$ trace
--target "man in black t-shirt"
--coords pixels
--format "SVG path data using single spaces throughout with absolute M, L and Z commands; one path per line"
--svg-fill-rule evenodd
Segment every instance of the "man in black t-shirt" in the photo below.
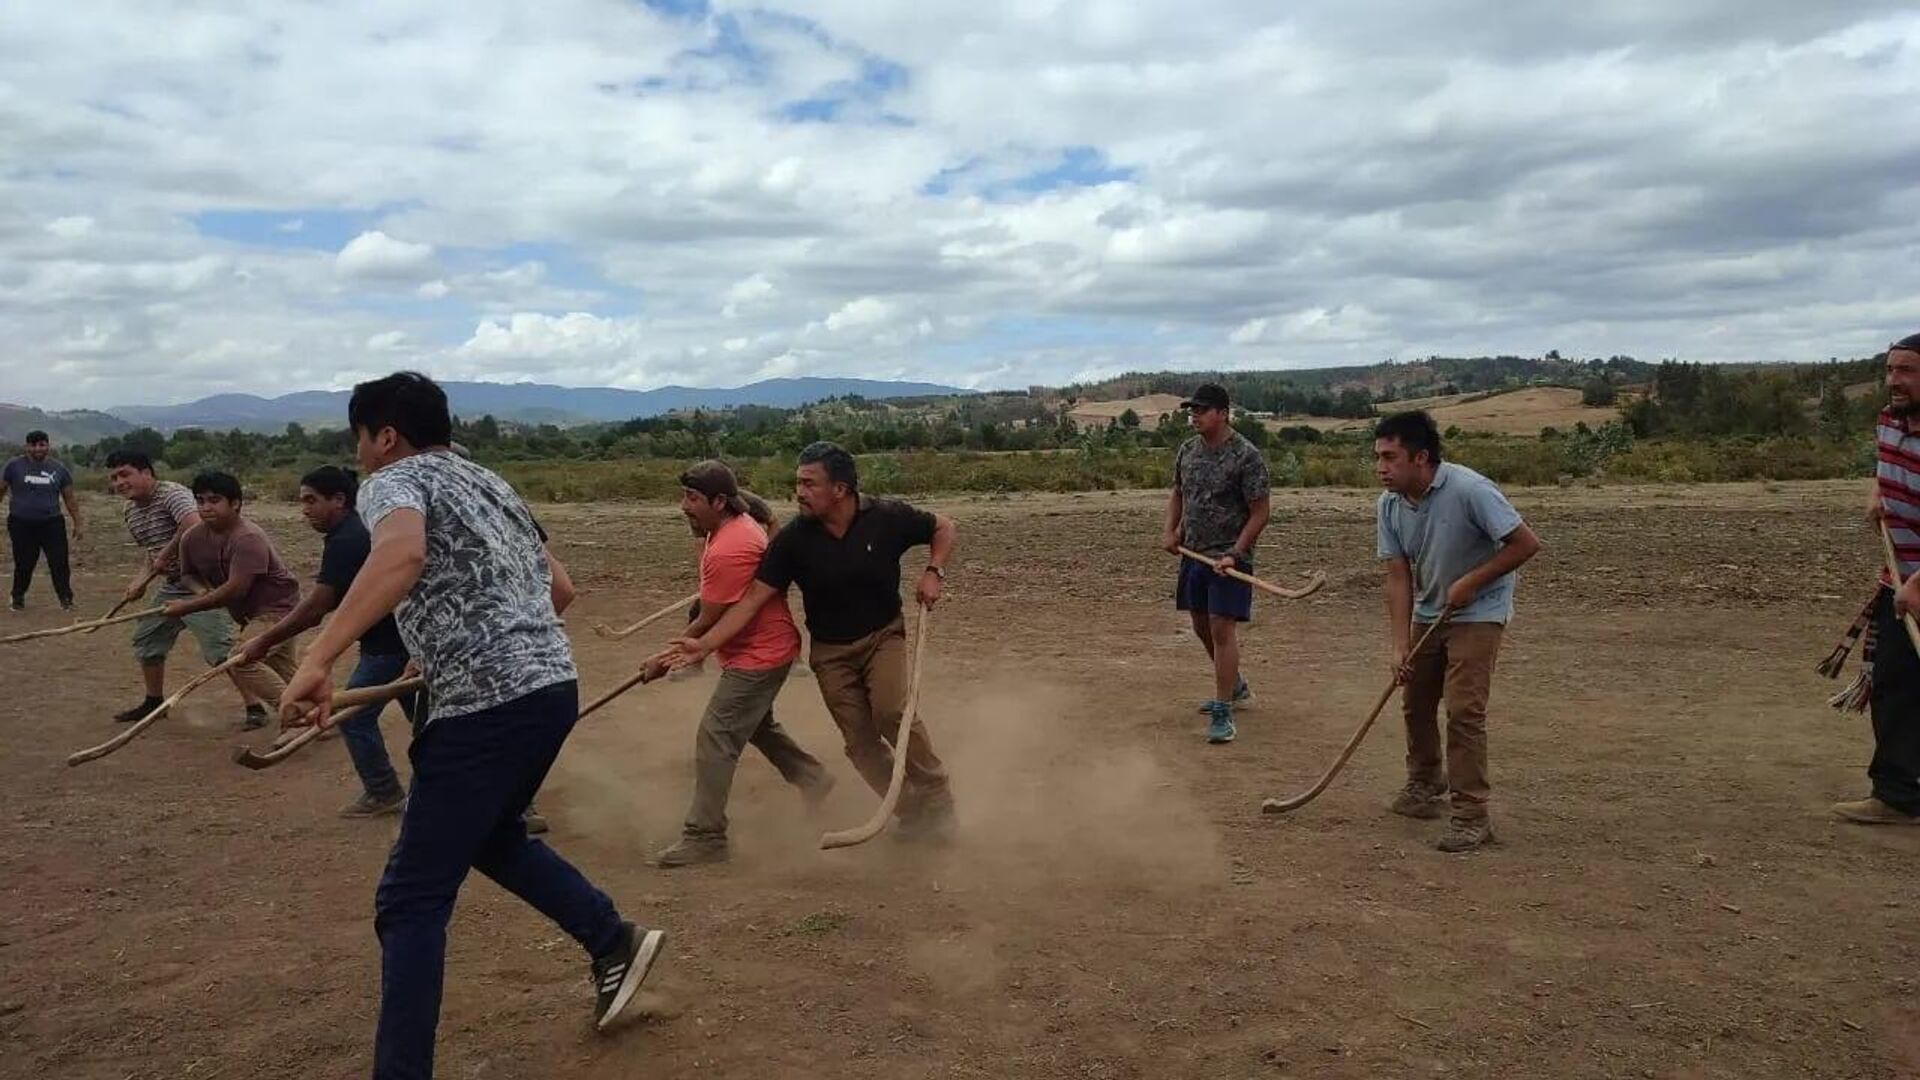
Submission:
M 324 535 L 321 567 L 312 590 L 306 592 L 298 606 L 262 634 L 243 644 L 238 652 L 256 660 L 278 645 L 316 626 L 336 607 L 371 554 L 371 535 L 356 510 L 357 480 L 354 471 L 326 465 L 307 474 L 300 483 L 301 511 L 312 528 Z M 364 706 L 337 723 L 365 790 L 339 812 L 345 817 L 372 817 L 399 812 L 405 796 L 377 725 L 384 704 Z M 391 614 L 373 625 L 359 640 L 359 660 L 348 682 L 348 689 L 387 684 L 401 678 L 410 658 Z M 402 708 L 411 712 L 411 702 L 402 698 Z
M 762 605 L 784 595 L 789 585 L 799 585 L 811 644 L 809 661 L 827 706 L 843 736 L 848 758 L 877 794 L 886 792 L 911 682 L 902 610 L 900 558 L 911 546 L 928 545 L 930 560 L 916 587 L 917 600 L 928 608 L 938 602 L 956 536 L 952 521 L 896 500 L 861 497 L 854 458 L 838 445 L 821 442 L 803 449 L 796 472 L 797 516 L 770 541 L 753 586 L 704 636 L 675 641 L 676 667 L 696 663 L 743 628 Z M 906 778 L 899 808 L 901 823 L 908 831 L 940 838 L 951 831 L 953 815 L 948 779 L 923 724 L 916 719 L 907 750 Z

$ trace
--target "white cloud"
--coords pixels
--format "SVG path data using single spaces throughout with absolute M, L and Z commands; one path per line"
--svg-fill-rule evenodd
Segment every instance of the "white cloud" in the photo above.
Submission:
M 78 239 L 92 234 L 96 224 L 94 218 L 84 215 L 57 217 L 45 226 L 46 232 L 62 239 Z
M 1700 2 L 1547 8 L 1482 0 L 1214 4 L 1203 20 L 1172 0 L 1079 0 L 1048 6 L 939 0 L 907 8 L 839 0 L 716 4 L 745 48 L 715 47 L 720 19 L 674 18 L 622 0 L 555 0 L 536 17 L 502 0 L 449 9 L 409 1 L 353 16 L 322 6 L 196 15 L 187 32 L 167 10 L 112 0 L 103 8 L 48 7 L 11 22 L 0 79 L 0 155 L 35 166 L 0 174 L 0 334 L 72 364 L 39 404 L 78 405 L 327 384 L 404 363 L 451 375 L 638 385 L 735 382 L 765 372 L 887 374 L 1010 386 L 1138 367 L 1350 363 L 1436 352 L 1563 352 L 1760 360 L 1864 354 L 1912 327 L 1920 295 L 1893 267 L 1920 243 L 1920 124 L 1902 123 L 1920 99 L 1920 16 L 1901 3 Z
M 434 250 L 431 245 L 398 240 L 378 230 L 361 233 L 346 244 L 336 256 L 335 268 L 344 277 L 371 280 L 400 280 L 415 279 L 432 274 L 435 269 Z

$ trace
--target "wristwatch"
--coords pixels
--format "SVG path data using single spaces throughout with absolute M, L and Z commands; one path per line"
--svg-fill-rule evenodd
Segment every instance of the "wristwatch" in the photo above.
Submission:
M 931 572 L 944 582 L 946 578 L 946 575 L 943 567 L 930 564 L 926 568 L 927 572 Z

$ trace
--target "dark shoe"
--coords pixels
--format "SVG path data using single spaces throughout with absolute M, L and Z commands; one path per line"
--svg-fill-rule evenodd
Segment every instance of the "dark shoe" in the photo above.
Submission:
M 1920 825 L 1920 815 L 1907 814 L 1874 797 L 1835 804 L 1830 810 L 1836 817 L 1849 822 L 1860 824 Z
M 957 819 L 950 805 L 942 805 L 937 808 L 922 810 L 911 815 L 901 815 L 895 833 L 900 839 L 917 843 L 946 844 L 954 840 L 957 829 Z
M 1237 733 L 1233 720 L 1231 705 L 1218 701 L 1209 701 L 1206 707 L 1210 718 L 1206 735 L 1208 743 L 1217 745 L 1233 742 Z
M 597 1028 L 604 1031 L 627 1006 L 644 981 L 658 957 L 664 942 L 664 932 L 660 930 L 639 931 L 632 923 L 623 923 L 620 938 L 614 949 L 592 961 L 591 969 L 596 991 L 595 1018 Z
M 132 723 L 142 719 L 162 704 L 164 699 L 157 697 L 149 697 L 136 707 L 114 714 L 113 720 L 120 723 Z
M 243 730 L 255 730 L 265 726 L 271 717 L 264 705 L 255 704 L 246 707 L 243 723 Z
M 345 818 L 369 818 L 399 813 L 405 802 L 405 791 L 396 791 L 390 795 L 376 795 L 364 792 L 358 797 L 339 811 L 339 816 Z
M 540 835 L 549 832 L 549 822 L 530 803 L 522 816 L 522 820 L 528 835 Z
M 10 609 L 15 612 L 25 611 L 24 601 L 19 598 L 13 598 L 10 603 Z
M 1460 853 L 1473 850 L 1493 842 L 1494 836 L 1490 820 L 1485 818 L 1465 819 L 1456 817 L 1451 820 L 1447 831 L 1436 845 L 1438 850 L 1449 853 Z
M 836 787 L 836 782 L 832 776 L 823 772 L 817 781 L 801 787 L 801 795 L 807 811 L 811 814 L 821 810 L 831 792 Z
M 1390 803 L 1388 808 L 1393 813 L 1412 818 L 1423 819 L 1436 819 L 1442 816 L 1447 808 L 1447 791 L 1420 781 L 1409 781 Z
M 724 837 L 715 838 L 683 836 L 679 841 L 661 852 L 655 857 L 654 865 L 659 868 L 668 869 L 707 864 L 728 862 L 730 857 L 729 845 Z
M 61 608 L 65 611 L 72 611 L 75 607 L 75 600 L 71 597 L 64 597 L 59 600 Z

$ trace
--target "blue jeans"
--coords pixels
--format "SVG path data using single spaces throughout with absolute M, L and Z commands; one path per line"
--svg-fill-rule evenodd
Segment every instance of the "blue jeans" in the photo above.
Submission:
M 622 919 L 609 898 L 546 844 L 528 837 L 521 816 L 552 765 L 578 717 L 578 686 L 570 680 L 477 713 L 434 720 L 411 745 L 412 782 L 399 833 L 375 897 L 375 926 L 382 950 L 382 992 L 375 1046 L 374 1080 L 423 1080 L 432 1076 L 435 1033 L 441 1002 L 447 926 L 459 889 L 470 869 L 476 869 L 548 917 L 596 957 L 618 945 Z
M 383 703 L 361 707 L 340 721 L 338 726 L 355 769 L 368 795 L 377 798 L 386 798 L 400 794 L 402 789 L 386 748 L 379 726 L 379 716 L 385 707 Z M 371 654 L 362 652 L 347 684 L 348 689 L 384 685 L 399 678 L 409 660 L 406 654 Z M 401 699 L 403 711 L 408 708 L 407 699 Z

